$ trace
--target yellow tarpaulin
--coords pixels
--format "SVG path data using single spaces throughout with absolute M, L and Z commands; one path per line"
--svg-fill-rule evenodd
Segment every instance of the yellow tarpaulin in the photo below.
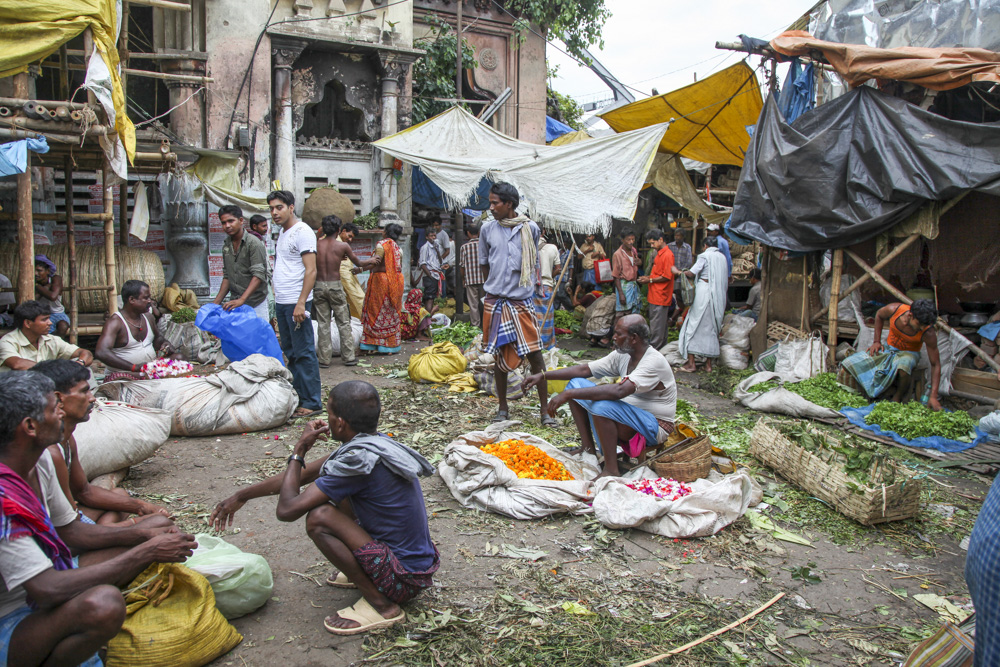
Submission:
M 115 111 L 115 128 L 122 141 L 130 162 L 135 158 L 135 128 L 126 113 L 124 93 L 118 73 L 119 63 L 117 47 L 117 3 L 112 0 L 35 0 L 29 3 L 17 0 L 0 0 L 0 78 L 26 71 L 28 66 L 52 54 L 62 45 L 91 28 L 95 46 L 107 64 L 113 83 L 112 98 Z
M 638 101 L 600 115 L 617 132 L 624 132 L 665 122 L 675 119 L 661 141 L 659 150 L 708 163 L 742 166 L 744 155 L 750 141 L 746 127 L 757 123 L 763 104 L 755 72 L 744 61 L 698 82 L 666 94 Z
M 562 135 L 553 140 L 549 145 L 556 146 L 560 146 L 589 140 L 592 138 L 585 130 L 579 130 Z

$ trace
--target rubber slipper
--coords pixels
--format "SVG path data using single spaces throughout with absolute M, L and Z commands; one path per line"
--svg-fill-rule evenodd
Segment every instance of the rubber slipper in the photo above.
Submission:
M 388 619 L 380 614 L 362 597 L 355 605 L 337 611 L 336 615 L 345 620 L 350 620 L 359 623 L 359 627 L 347 628 L 341 628 L 330 625 L 328 621 L 324 618 L 324 627 L 332 634 L 344 636 L 358 634 L 381 628 L 388 627 L 405 620 L 405 612 L 401 611 L 399 615 Z
M 327 584 L 334 587 L 350 589 L 355 589 L 358 587 L 349 580 L 347 576 L 342 572 L 338 572 L 335 576 L 333 574 L 325 580 Z
M 553 417 L 547 415 L 541 418 L 541 425 L 544 427 L 555 428 L 560 426 L 559 421 Z
M 496 414 L 492 420 L 493 423 L 497 423 L 509 420 L 509 413 L 506 411 L 498 410 Z

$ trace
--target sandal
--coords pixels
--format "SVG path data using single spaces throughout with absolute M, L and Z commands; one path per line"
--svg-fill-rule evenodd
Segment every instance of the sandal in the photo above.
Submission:
M 541 418 L 541 426 L 551 428 L 556 428 L 560 426 L 560 422 L 552 416 L 546 415 Z
M 359 627 L 347 628 L 341 628 L 330 625 L 328 621 L 324 619 L 324 626 L 329 633 L 337 635 L 355 635 L 379 628 L 388 627 L 405 620 L 405 612 L 400 611 L 399 615 L 389 619 L 384 617 L 362 597 L 355 605 L 337 611 L 336 615 L 345 620 L 350 620 L 359 623 Z
M 342 572 L 339 572 L 335 575 L 331 575 L 326 579 L 326 583 L 331 586 L 340 588 L 351 589 L 355 589 L 358 587 L 349 580 L 347 576 Z
M 496 414 L 492 420 L 493 423 L 497 423 L 509 420 L 509 415 L 508 411 L 498 410 Z

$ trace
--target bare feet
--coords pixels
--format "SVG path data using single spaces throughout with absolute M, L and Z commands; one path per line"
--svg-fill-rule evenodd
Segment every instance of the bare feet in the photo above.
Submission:
M 696 365 L 689 362 L 686 363 L 677 370 L 688 373 L 692 373 L 696 372 Z

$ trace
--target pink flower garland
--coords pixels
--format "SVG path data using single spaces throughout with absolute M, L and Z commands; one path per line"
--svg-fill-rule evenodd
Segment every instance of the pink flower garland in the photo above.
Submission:
M 626 486 L 638 492 L 653 496 L 662 499 L 674 501 L 679 499 L 692 493 L 691 487 L 681 482 L 667 478 L 656 478 L 654 479 L 642 479 L 626 483 Z
M 194 365 L 186 361 L 167 358 L 160 358 L 149 362 L 144 365 L 141 372 L 147 379 L 161 379 L 181 376 L 191 373 Z

